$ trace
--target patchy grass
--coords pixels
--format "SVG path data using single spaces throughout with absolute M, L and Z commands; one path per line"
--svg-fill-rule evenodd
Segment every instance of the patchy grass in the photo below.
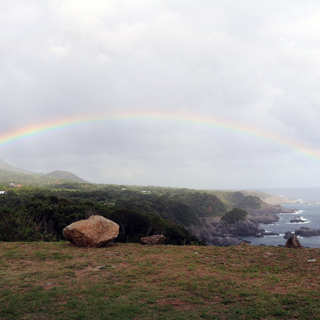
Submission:
M 142 246 L 138 244 L 112 244 L 104 248 L 95 249 L 74 247 L 65 242 L 53 243 L 1 243 L 0 244 L 0 319 L 174 319 L 319 319 L 320 309 L 320 249 L 303 249 L 299 250 L 271 247 L 257 247 L 251 246 L 223 248 L 219 247 L 169 246 Z

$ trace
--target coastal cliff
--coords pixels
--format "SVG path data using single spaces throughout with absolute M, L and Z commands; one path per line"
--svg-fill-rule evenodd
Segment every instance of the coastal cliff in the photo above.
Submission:
M 267 234 L 265 230 L 259 226 L 260 223 L 265 224 L 271 224 L 276 222 L 280 219 L 275 213 L 294 213 L 296 209 L 288 209 L 284 208 L 280 205 L 275 205 L 267 204 L 260 199 L 256 199 L 256 203 L 259 202 L 262 206 L 259 208 L 251 209 L 244 205 L 248 214 L 243 221 L 238 221 L 234 223 L 228 223 L 219 217 L 211 218 L 204 217 L 200 219 L 200 225 L 192 225 L 187 228 L 189 232 L 206 243 L 208 246 L 233 246 L 242 242 L 241 236 L 253 236 L 262 237 Z
M 243 241 L 240 236 L 245 236 L 249 235 L 254 236 L 262 236 L 260 235 L 266 231 L 262 228 L 260 228 L 258 223 L 253 216 L 248 214 L 243 221 L 238 221 L 234 223 L 228 223 L 220 218 L 201 218 L 201 225 L 193 225 L 187 228 L 189 232 L 195 236 L 203 241 L 205 241 L 207 245 L 212 246 L 231 246 L 236 245 Z

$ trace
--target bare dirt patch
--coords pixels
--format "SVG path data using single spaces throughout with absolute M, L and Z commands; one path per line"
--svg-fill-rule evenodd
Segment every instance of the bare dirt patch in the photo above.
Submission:
M 77 277 L 81 277 L 89 273 L 94 272 L 100 271 L 101 268 L 103 268 L 102 264 L 101 266 L 91 267 L 93 266 L 88 266 L 87 268 L 80 270 L 76 271 L 75 273 Z

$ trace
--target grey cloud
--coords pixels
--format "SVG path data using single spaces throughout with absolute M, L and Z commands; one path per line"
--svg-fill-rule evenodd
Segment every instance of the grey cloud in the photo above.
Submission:
M 15 129 L 56 120 L 96 114 L 106 115 L 117 112 L 140 113 L 153 112 L 182 115 L 197 115 L 203 118 L 213 117 L 265 132 L 265 136 L 273 136 L 317 149 L 319 138 L 317 127 L 319 122 L 319 44 L 318 37 L 320 6 L 316 1 L 211 1 L 91 1 L 30 1 L 0 2 L 0 67 L 1 135 Z M 309 177 L 311 186 L 318 186 L 315 176 L 316 163 L 290 149 L 264 139 L 228 129 L 209 127 L 199 124 L 159 121 L 122 121 L 87 125 L 39 136 L 1 149 L 0 158 L 25 169 L 47 171 L 58 169 L 71 171 L 90 181 L 100 182 L 184 186 L 202 188 L 237 187 L 298 186 Z

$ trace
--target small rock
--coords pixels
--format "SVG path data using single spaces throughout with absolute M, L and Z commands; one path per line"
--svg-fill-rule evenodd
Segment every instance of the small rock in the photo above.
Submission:
M 303 217 L 297 216 L 295 217 L 294 217 L 289 221 L 292 223 L 303 223 L 308 221 L 301 218 Z
M 142 244 L 155 245 L 164 244 L 166 239 L 167 238 L 163 235 L 154 235 L 152 236 L 144 237 L 140 239 L 140 243 Z
M 302 247 L 296 235 L 292 235 L 287 241 L 285 245 L 286 248 L 302 248 Z
M 263 255 L 266 257 L 274 256 L 273 255 L 273 253 L 267 252 L 266 251 Z
M 315 259 L 310 259 L 306 261 L 310 262 L 314 262 L 318 260 Z
M 243 241 L 236 245 L 237 246 L 246 246 L 249 244 L 244 241 Z
M 265 237 L 261 234 L 263 233 L 257 233 L 253 235 L 256 237 L 259 238 Z

